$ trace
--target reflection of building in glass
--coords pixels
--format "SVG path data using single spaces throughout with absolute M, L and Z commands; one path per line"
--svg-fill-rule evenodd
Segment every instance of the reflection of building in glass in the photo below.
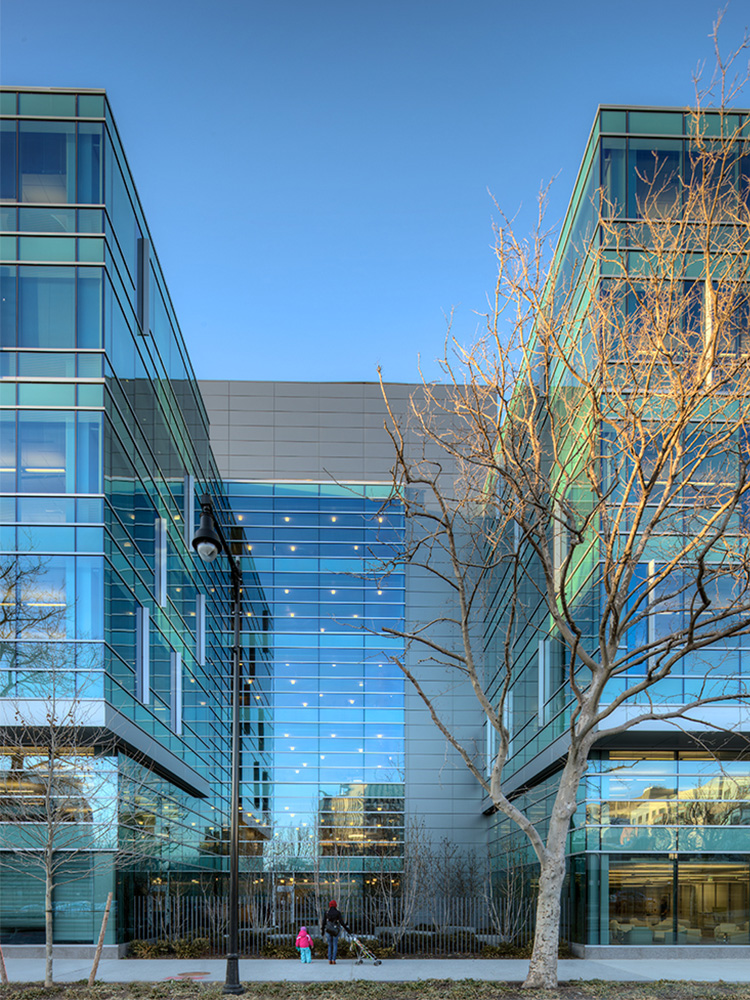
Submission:
M 209 567 L 194 558 L 190 547 L 198 493 L 210 491 L 219 510 L 227 510 L 208 440 L 207 416 L 104 92 L 1 90 L 0 190 L 3 237 L 0 396 L 0 556 L 3 590 L 0 616 L 0 938 L 5 942 L 34 943 L 43 939 L 44 883 L 10 862 L 18 819 L 69 814 L 82 846 L 116 814 L 118 840 L 107 844 L 109 869 L 79 850 L 71 861 L 76 876 L 60 880 L 53 897 L 56 941 L 94 942 L 108 887 L 116 889 L 116 908 L 107 943 L 123 942 L 131 934 L 132 900 L 156 881 L 189 886 L 198 875 L 219 883 L 226 865 L 228 573 L 221 560 Z M 265 632 L 269 624 L 250 564 L 245 575 L 249 657 L 258 696 L 245 721 L 245 743 L 265 763 L 261 718 L 267 710 Z M 47 727 L 49 703 L 77 705 L 68 765 L 52 779 L 33 726 Z M 246 769 L 243 799 L 245 822 L 255 838 L 265 836 L 269 804 Z M 90 797 L 87 732 L 101 752 L 97 795 Z M 118 875 L 113 868 L 118 853 L 131 859 Z
M 356 783 L 342 786 L 338 794 L 321 798 L 319 810 L 318 825 L 321 857 L 340 855 L 367 855 L 377 857 L 399 857 L 403 849 L 404 825 L 404 809 L 403 784 L 389 784 Z

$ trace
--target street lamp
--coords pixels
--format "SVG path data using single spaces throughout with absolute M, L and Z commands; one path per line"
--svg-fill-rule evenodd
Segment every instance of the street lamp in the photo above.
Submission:
M 240 748 L 239 744 L 241 607 L 242 575 L 238 559 L 233 556 L 215 516 L 210 495 L 205 494 L 200 497 L 201 509 L 200 523 L 192 542 L 192 546 L 204 562 L 212 563 L 223 549 L 229 560 L 231 573 L 233 629 L 232 680 L 231 771 L 231 808 L 228 943 L 226 974 L 223 993 L 237 995 L 245 993 L 239 979 L 239 950 L 238 946 L 239 926 L 239 804 Z

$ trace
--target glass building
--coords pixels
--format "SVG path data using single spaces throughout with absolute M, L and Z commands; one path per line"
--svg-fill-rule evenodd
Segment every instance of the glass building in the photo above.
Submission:
M 385 413 L 381 389 L 376 383 L 316 383 L 209 381 L 199 383 L 210 418 L 212 443 L 233 514 L 246 533 L 246 554 L 252 558 L 272 614 L 268 656 L 272 664 L 269 780 L 273 790 L 271 838 L 245 867 L 255 883 L 300 896 L 312 888 L 344 901 L 365 898 L 382 879 L 399 879 L 409 822 L 423 820 L 437 846 L 444 837 L 463 850 L 479 847 L 484 829 L 479 794 L 456 762 L 395 661 L 405 657 L 426 683 L 446 684 L 443 672 L 432 669 L 387 630 L 403 631 L 408 620 L 449 597 L 409 568 L 390 566 L 402 544 L 406 528 L 402 505 L 391 501 L 392 444 L 383 427 Z M 450 693 L 445 705 L 478 740 L 482 725 L 465 694 Z M 415 385 L 388 386 L 391 405 L 406 414 Z
M 589 957 L 604 956 L 621 947 L 750 945 L 750 832 L 747 802 L 750 774 L 745 732 L 723 733 L 714 746 L 709 724 L 697 740 L 664 723 L 645 732 L 630 730 L 593 752 L 568 840 L 568 870 L 563 911 L 576 949 Z M 597 195 L 601 190 L 606 208 L 623 226 L 637 227 L 647 199 L 656 199 L 656 211 L 679 206 L 683 182 L 689 177 L 695 117 L 684 110 L 604 108 L 597 114 L 556 252 L 556 289 L 571 290 L 587 268 L 584 245 L 597 237 Z M 547 612 L 538 595 L 542 578 L 530 563 L 527 585 L 520 598 L 528 614 L 516 637 L 508 715 L 511 743 L 504 787 L 544 834 L 557 786 L 554 770 L 562 766 L 570 717 L 564 674 L 550 641 L 538 637 L 549 633 Z M 737 706 L 746 698 L 749 639 L 744 636 L 681 658 L 656 696 L 667 704 L 684 705 L 706 689 L 736 697 L 734 712 L 726 701 L 719 726 L 737 727 Z M 525 865 L 527 892 L 533 886 L 537 870 L 527 845 L 508 820 L 496 817 L 490 834 L 491 848 L 500 875 L 511 865 Z M 510 579 L 498 572 L 486 630 L 487 662 L 501 663 Z M 650 637 L 681 627 L 689 598 L 649 612 Z M 608 683 L 604 705 L 648 668 L 648 660 Z M 730 182 L 746 193 L 750 185 L 750 159 L 740 156 Z M 719 114 L 706 112 L 704 125 L 708 141 L 722 134 Z M 692 271 L 675 274 L 687 298 L 696 290 Z M 727 115 L 723 128 L 738 129 L 750 116 L 745 112 Z M 597 603 L 595 586 L 576 592 L 576 601 Z M 638 269 L 641 259 L 632 251 L 626 266 Z M 608 280 L 604 264 L 591 283 Z M 686 322 L 701 322 L 699 317 L 688 315 Z M 644 563 L 641 579 L 651 572 Z
M 108 942 L 115 945 L 131 936 L 133 896 L 166 885 L 222 884 L 228 825 L 228 648 L 230 641 L 230 576 L 225 557 L 208 566 L 195 559 L 190 546 L 199 494 L 210 493 L 232 539 L 239 540 L 209 445 L 207 417 L 106 96 L 102 91 L 1 90 L 0 94 L 0 299 L 0 540 L 3 592 L 0 628 L 0 940 L 35 944 L 44 936 L 44 873 L 35 861 L 42 842 L 29 840 L 31 829 L 65 821 L 65 863 L 54 879 L 55 942 L 94 942 L 107 889 L 115 890 L 115 918 L 109 925 Z M 245 575 L 246 669 L 253 667 L 257 703 L 265 704 L 267 609 L 250 564 Z M 244 840 L 264 838 L 268 800 L 256 794 L 257 785 L 243 788 Z M 255 710 L 244 719 L 245 747 L 262 763 Z M 60 729 L 54 749 L 33 735 Z M 17 864 L 18 846 L 26 838 L 25 864 Z M 43 788 L 53 788 L 52 805 L 44 807 Z M 75 787 L 75 805 L 61 789 Z

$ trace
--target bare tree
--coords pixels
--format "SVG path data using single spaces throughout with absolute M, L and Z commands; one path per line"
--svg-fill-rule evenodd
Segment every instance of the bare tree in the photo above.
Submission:
M 750 631 L 750 553 L 746 507 L 750 498 L 750 366 L 748 362 L 750 219 L 741 122 L 725 105 L 704 112 L 701 95 L 690 117 L 690 143 L 683 163 L 654 153 L 637 170 L 636 201 L 626 210 L 613 189 L 597 190 L 576 217 L 582 225 L 553 252 L 541 195 L 538 229 L 530 240 L 520 239 L 504 216 L 496 227 L 497 284 L 483 339 L 470 350 L 449 341 L 442 366 L 452 393 L 425 383 L 413 400 L 407 428 L 388 409 L 395 452 L 394 495 L 403 503 L 409 526 L 407 544 L 394 564 L 408 563 L 436 576 L 453 595 L 452 607 L 410 627 L 384 629 L 473 689 L 495 740 L 487 762 L 449 728 L 441 704 L 406 657 L 396 660 L 445 737 L 491 800 L 526 835 L 539 864 L 535 941 L 526 987 L 555 986 L 566 840 L 592 747 L 649 721 L 702 729 L 723 724 L 708 707 L 743 700 L 748 692 L 736 677 L 723 677 L 715 653 Z M 546 742 L 564 738 L 550 822 L 541 828 L 503 792 L 515 715 L 535 713 Z M 517 686 L 525 649 L 540 650 L 536 704 L 523 708 Z M 686 666 L 705 672 L 676 698 L 667 685 Z M 718 68 L 723 99 L 733 92 L 730 58 Z M 422 438 L 422 454 L 406 446 L 407 435 Z M 493 648 L 482 638 L 491 623 L 497 641 Z
M 41 883 L 44 894 L 45 985 L 53 983 L 54 913 L 65 916 L 64 905 L 54 899 L 64 885 L 113 875 L 118 868 L 129 867 L 152 858 L 157 849 L 143 830 L 126 828 L 126 818 L 120 810 L 117 749 L 113 736 L 94 722 L 88 702 L 70 693 L 63 646 L 49 643 L 28 643 L 20 657 L 26 679 L 24 694 L 0 702 L 0 733 L 3 749 L 0 758 L 0 869 Z M 78 912 L 75 900 L 70 901 L 71 914 Z M 44 627 L 54 628 L 53 618 Z M 62 663 L 55 655 L 61 649 Z M 80 912 L 89 912 L 85 905 Z

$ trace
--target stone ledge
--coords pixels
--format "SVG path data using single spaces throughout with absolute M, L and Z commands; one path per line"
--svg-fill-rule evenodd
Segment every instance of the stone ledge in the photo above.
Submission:
M 53 959 L 77 959 L 93 961 L 96 949 L 96 944 L 53 944 Z M 2 944 L 3 955 L 7 959 L 45 959 L 45 948 L 43 944 L 26 945 Z M 103 946 L 101 959 L 119 959 L 125 957 L 127 950 L 127 944 L 112 944 Z
M 705 959 L 727 959 L 750 958 L 750 945 L 661 945 L 629 946 L 615 945 L 611 946 L 595 945 L 583 945 L 571 942 L 571 950 L 576 957 L 588 960 L 616 960 L 629 959 L 639 961 L 653 959 L 678 959 L 687 961 Z

